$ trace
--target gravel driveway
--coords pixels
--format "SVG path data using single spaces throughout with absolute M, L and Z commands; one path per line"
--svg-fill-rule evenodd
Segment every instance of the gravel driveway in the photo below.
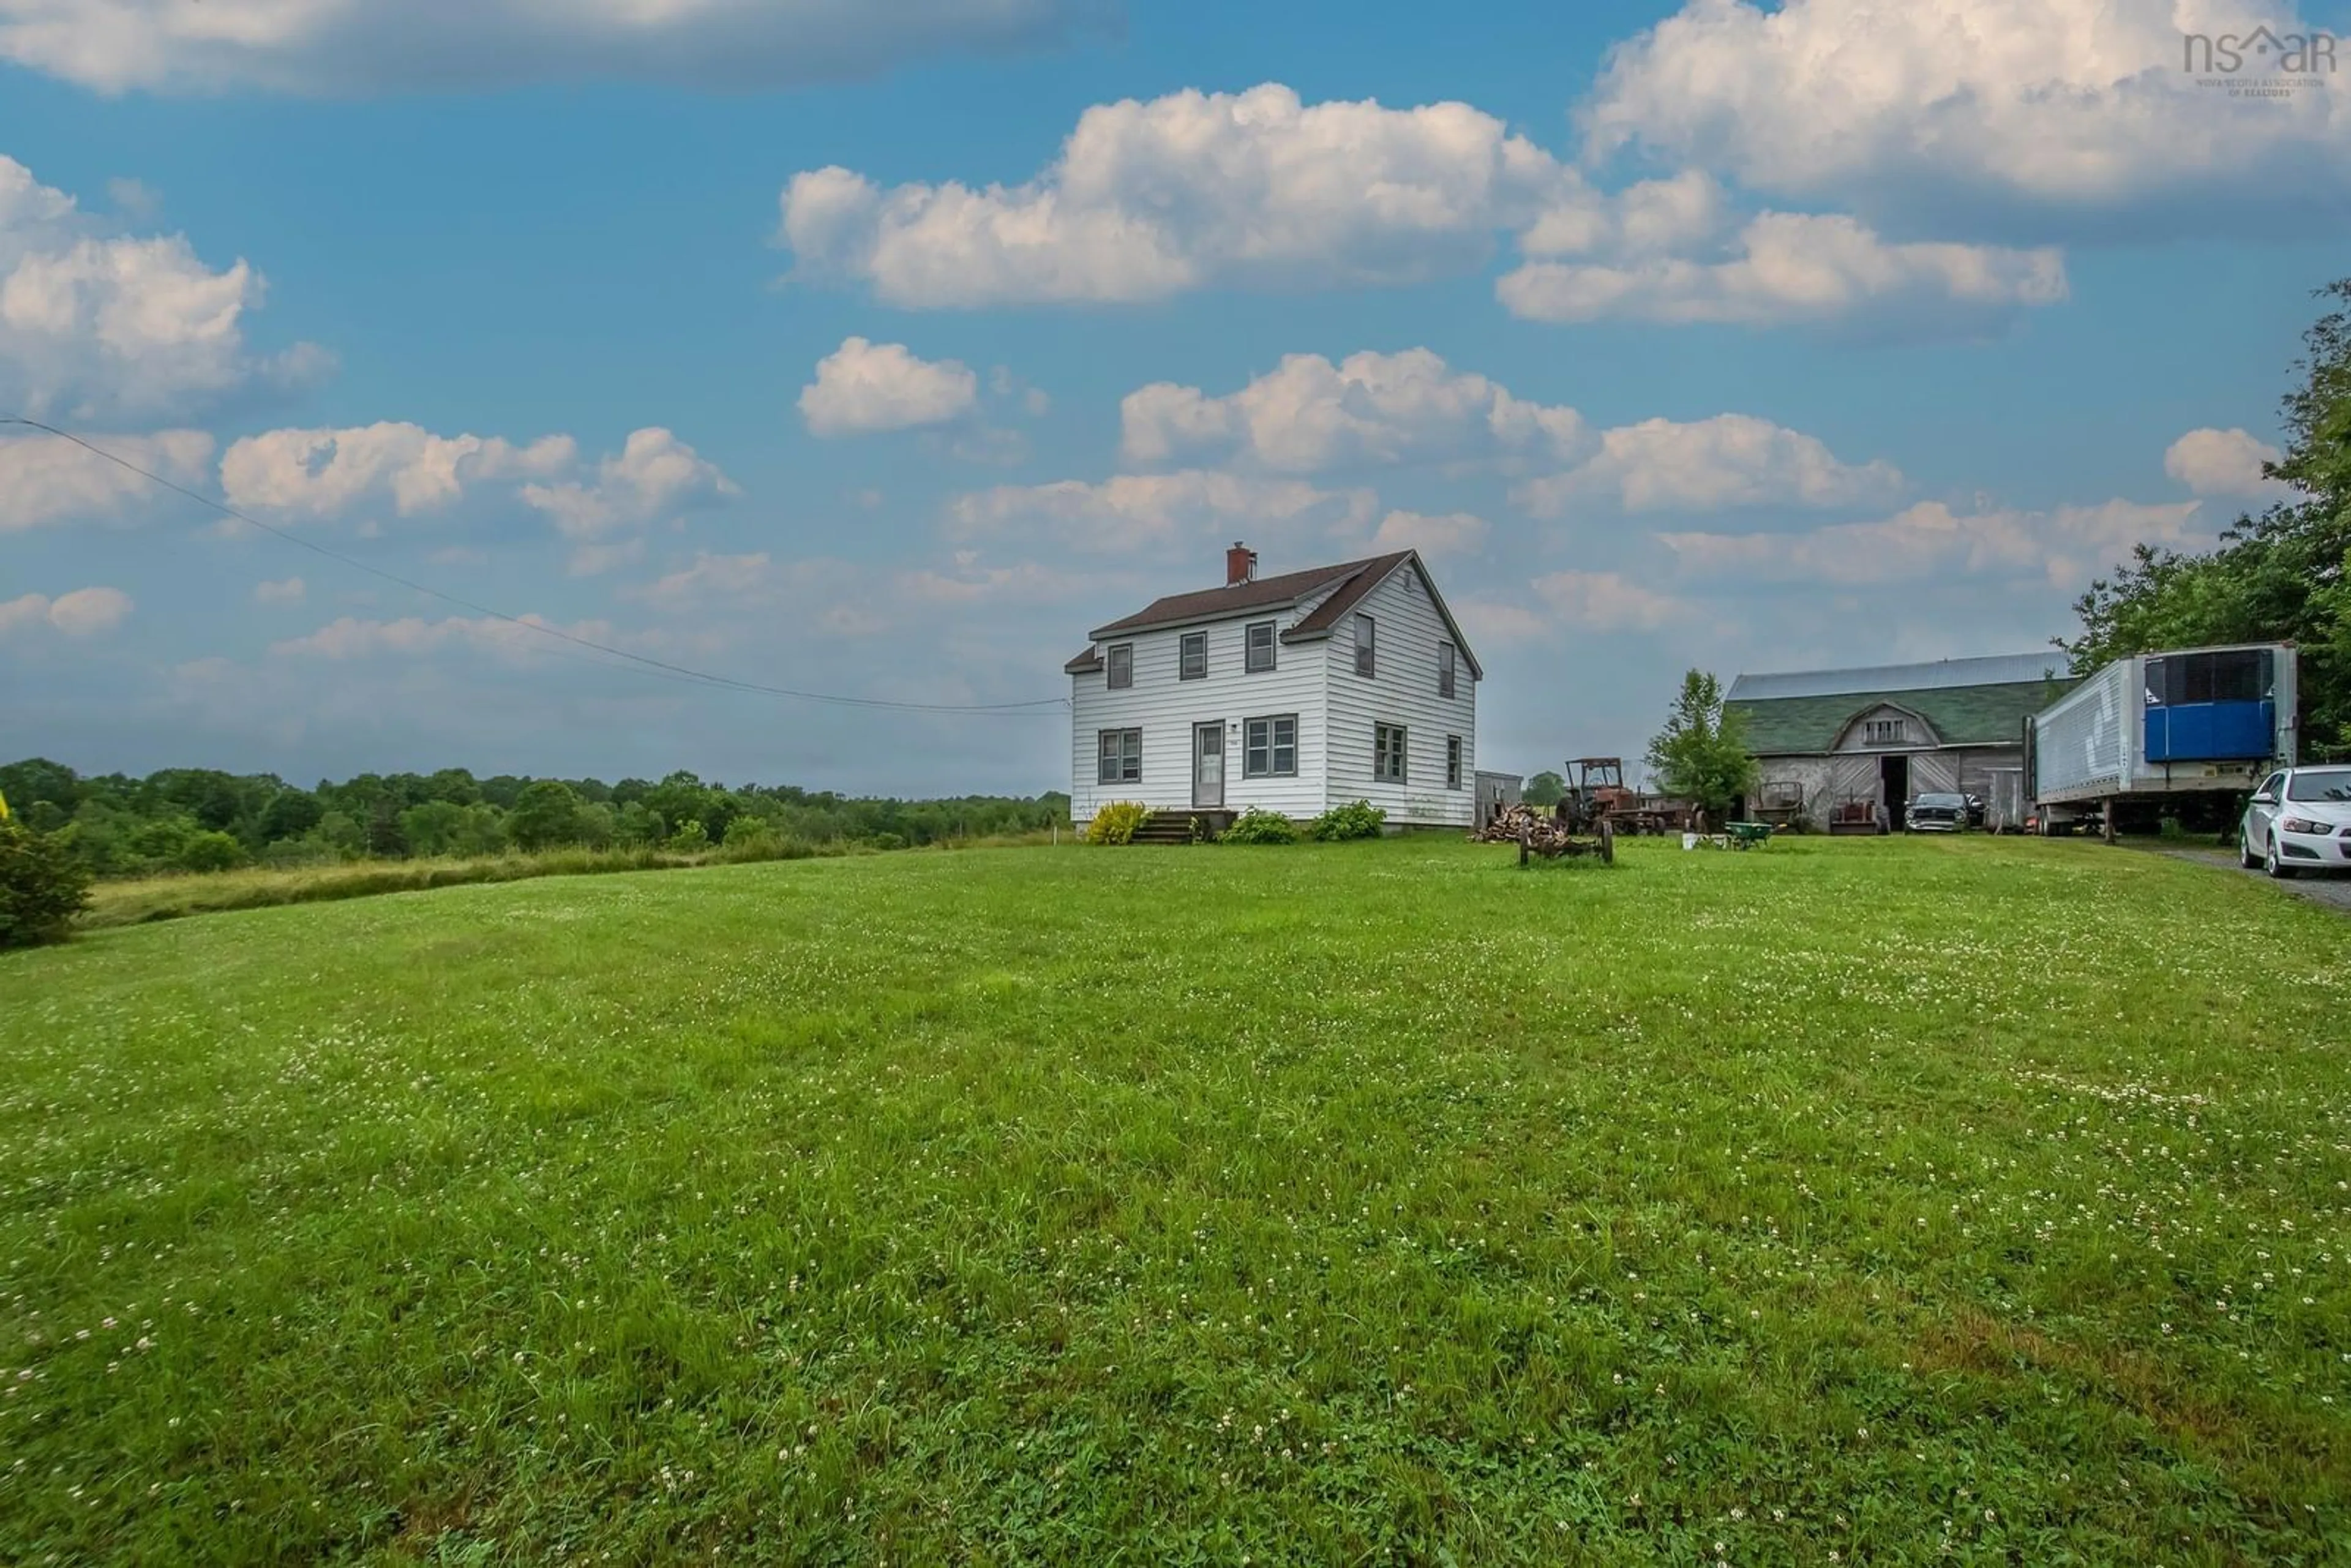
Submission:
M 2277 887 L 2312 901 L 2351 913 L 2351 873 L 2336 873 L 2314 876 L 2307 873 L 2274 883 Z M 2238 875 L 2266 880 L 2259 871 L 2242 869 L 2233 850 L 2164 848 L 2158 852 L 2172 857 L 2218 867 Z

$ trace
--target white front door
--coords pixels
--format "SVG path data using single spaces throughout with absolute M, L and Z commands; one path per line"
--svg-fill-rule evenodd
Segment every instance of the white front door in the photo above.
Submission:
M 1221 809 L 1224 802 L 1224 732 L 1222 723 L 1196 724 L 1194 743 L 1193 806 L 1196 809 Z

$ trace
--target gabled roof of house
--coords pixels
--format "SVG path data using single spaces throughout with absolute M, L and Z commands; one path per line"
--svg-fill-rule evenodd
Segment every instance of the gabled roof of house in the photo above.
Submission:
M 1282 609 L 1321 592 L 1328 595 L 1312 612 L 1281 634 L 1286 643 L 1328 637 L 1363 599 L 1402 565 L 1413 563 L 1474 679 L 1482 679 L 1482 668 L 1414 551 L 1405 550 L 1207 590 L 1165 596 L 1134 613 L 1095 629 L 1089 636 L 1096 643 L 1136 632 L 1234 618 L 1254 612 Z M 1102 666 L 1099 647 L 1091 646 L 1064 665 L 1067 674 L 1089 673 Z
M 1193 622 L 1224 619 L 1257 611 L 1283 608 L 1326 588 L 1360 581 L 1357 598 L 1406 556 L 1405 552 L 1263 578 L 1216 589 L 1165 596 L 1134 613 L 1096 629 L 1090 635 L 1097 640 L 1127 632 Z
M 1724 706 L 1744 715 L 1748 747 L 1759 757 L 1829 753 L 1852 722 L 1872 709 L 1887 705 L 1915 715 L 1930 726 L 1943 746 L 2013 744 L 2021 739 L 2022 719 L 2042 710 L 2076 684 L 2074 676 L 2060 674 L 2053 678 L 1755 698 L 1733 696 Z M 1732 689 L 1739 693 L 1750 678 L 1744 677 Z

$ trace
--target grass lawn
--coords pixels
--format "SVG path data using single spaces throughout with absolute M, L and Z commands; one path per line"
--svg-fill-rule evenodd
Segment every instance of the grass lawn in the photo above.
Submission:
M 114 929 L 0 965 L 0 1561 L 1452 1562 L 2307 1563 L 2351 1561 L 2351 923 L 2243 878 L 2085 842 L 1793 841 L 1745 855 L 1630 843 L 1614 867 L 1517 868 L 1511 849 L 1423 839 L 1348 846 L 904 854 L 466 887 Z

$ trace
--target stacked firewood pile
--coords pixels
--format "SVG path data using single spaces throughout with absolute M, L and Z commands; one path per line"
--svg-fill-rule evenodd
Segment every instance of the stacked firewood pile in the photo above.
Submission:
M 1523 860 L 1529 853 L 1549 857 L 1595 854 L 1613 861 L 1613 834 L 1604 821 L 1595 830 L 1578 831 L 1575 825 L 1549 812 L 1521 803 L 1504 806 L 1470 835 L 1472 841 L 1520 844 Z

